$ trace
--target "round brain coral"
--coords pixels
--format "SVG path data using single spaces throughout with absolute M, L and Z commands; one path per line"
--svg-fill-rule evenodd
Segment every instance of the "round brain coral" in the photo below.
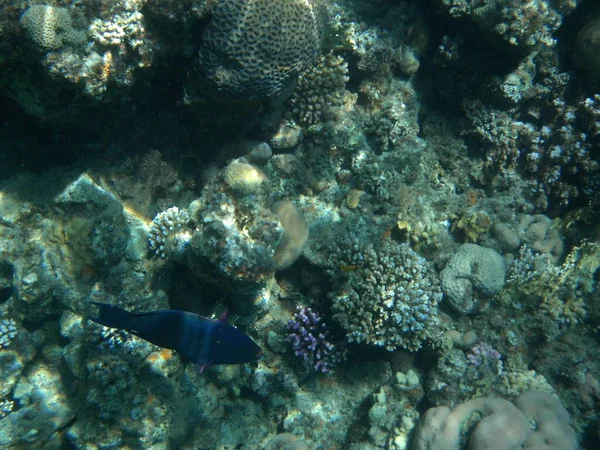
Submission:
M 449 261 L 445 268 L 441 271 L 440 277 L 443 290 L 449 303 L 458 311 L 464 314 L 478 312 L 481 308 L 477 295 L 491 296 L 500 292 L 503 288 L 505 283 L 506 269 L 503 257 L 492 249 L 473 244 L 463 244 Z
M 595 20 L 583 27 L 576 39 L 574 46 L 573 59 L 576 64 L 583 69 L 598 73 L 600 70 L 600 20 Z
M 558 399 L 545 392 L 530 391 L 522 394 L 512 403 L 502 398 L 475 398 L 458 405 L 452 410 L 445 406 L 430 408 L 423 416 L 414 433 L 412 450 L 458 450 L 463 447 L 461 440 L 468 440 L 468 448 L 472 450 L 501 450 L 518 449 L 574 450 L 579 448 L 569 415 Z
M 206 79 L 206 84 L 213 95 L 221 99 L 233 101 L 264 100 L 283 94 L 292 84 L 295 78 L 305 66 L 313 62 L 321 46 L 325 13 L 320 0 L 220 0 L 215 7 L 211 21 L 204 30 L 202 43 L 199 52 L 199 65 Z
M 64 45 L 80 45 L 84 43 L 86 39 L 86 33 L 82 31 L 76 30 L 72 27 L 71 17 L 67 9 L 43 5 L 32 5 L 22 15 L 20 20 L 21 24 L 27 31 L 32 41 L 41 48 L 46 51 L 59 49 Z

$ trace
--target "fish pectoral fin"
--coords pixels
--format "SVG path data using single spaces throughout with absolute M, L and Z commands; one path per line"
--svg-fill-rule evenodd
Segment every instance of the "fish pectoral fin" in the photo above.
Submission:
M 205 369 L 212 364 L 209 362 L 201 361 L 197 363 L 197 367 L 200 374 L 202 374 Z

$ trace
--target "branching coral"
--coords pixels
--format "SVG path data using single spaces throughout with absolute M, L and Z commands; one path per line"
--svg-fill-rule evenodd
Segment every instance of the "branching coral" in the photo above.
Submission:
M 310 308 L 303 307 L 299 307 L 293 319 L 288 322 L 288 339 L 292 344 L 295 355 L 303 360 L 304 365 L 311 370 L 324 373 L 331 372 L 334 368 L 342 359 L 342 353 L 334 344 L 329 341 L 329 329 L 320 316 Z
M 293 116 L 301 123 L 305 125 L 313 125 L 327 119 L 332 110 L 341 106 L 344 102 L 345 90 L 345 84 L 349 80 L 347 64 L 341 56 L 331 53 L 318 57 L 315 63 L 300 75 L 293 95 L 290 100 Z
M 525 298 L 532 303 L 561 327 L 581 323 L 586 315 L 586 300 L 596 287 L 595 275 L 600 266 L 600 246 L 595 243 L 585 243 L 578 247 L 575 247 L 560 266 L 555 266 L 550 255 L 535 255 L 525 247 L 520 250 L 519 257 L 510 268 L 510 274 L 507 285 L 510 291 Z
M 172 207 L 156 215 L 150 228 L 148 242 L 151 251 L 162 258 L 169 256 L 181 256 L 191 239 L 191 231 L 185 227 L 190 223 L 190 216 L 186 210 L 181 210 L 176 207 Z
M 330 294 L 334 317 L 346 331 L 349 340 L 355 342 L 364 342 L 391 350 L 402 348 L 413 350 L 420 348 L 424 340 L 428 338 L 438 325 L 437 312 L 437 305 L 442 296 L 438 281 L 425 260 L 404 244 L 399 245 L 387 240 L 379 243 L 370 243 L 355 237 L 348 237 L 337 240 L 329 255 L 333 264 L 327 272 L 340 283 L 339 288 Z

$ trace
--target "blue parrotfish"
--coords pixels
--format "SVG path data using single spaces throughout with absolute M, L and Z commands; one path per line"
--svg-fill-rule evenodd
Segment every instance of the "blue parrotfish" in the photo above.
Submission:
M 258 360 L 262 355 L 261 348 L 247 335 L 233 326 L 228 324 L 224 315 L 218 320 L 205 317 L 187 311 L 173 310 L 163 310 L 140 313 L 133 313 L 118 307 L 103 303 L 93 302 L 99 309 L 98 316 L 90 316 L 91 320 L 106 327 L 122 329 L 131 333 L 157 346 L 177 351 L 183 359 L 196 363 L 201 373 L 208 365 L 229 364 L 241 364 Z

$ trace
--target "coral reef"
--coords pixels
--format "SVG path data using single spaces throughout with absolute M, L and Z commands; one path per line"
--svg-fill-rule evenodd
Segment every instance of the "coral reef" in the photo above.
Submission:
M 485 298 L 500 292 L 505 285 L 506 270 L 503 258 L 492 249 L 482 247 L 475 244 L 463 244 L 453 256 L 440 274 L 441 285 L 448 301 L 455 309 L 463 314 L 477 312 L 485 307 Z
M 55 50 L 59 49 L 65 45 L 82 46 L 86 41 L 87 37 L 85 31 L 73 29 L 71 17 L 67 9 L 44 5 L 32 5 L 23 14 L 21 18 L 21 24 L 27 31 L 32 41 L 43 50 Z
M 576 449 L 578 446 L 574 431 L 571 426 L 569 414 L 558 400 L 551 395 L 541 392 L 527 392 L 516 398 L 514 404 L 501 398 L 478 398 L 459 405 L 452 410 L 446 407 L 435 407 L 426 412 L 415 432 L 413 449 L 447 450 L 460 449 L 461 428 L 470 417 L 477 413 L 479 419 L 469 434 L 468 440 L 470 448 L 477 449 L 489 448 L 492 444 L 498 448 L 513 448 L 517 446 L 536 448 L 542 444 L 552 449 Z M 534 426 L 529 422 L 534 420 Z
M 483 30 L 502 39 L 512 46 L 529 48 L 543 46 L 555 46 L 555 40 L 552 33 L 556 31 L 562 22 L 561 13 L 566 13 L 575 8 L 576 2 L 569 1 L 557 6 L 547 0 L 518 2 L 505 2 L 501 0 L 493 0 L 481 2 L 471 2 L 464 0 L 442 0 L 441 4 L 445 6 L 451 15 L 458 17 L 466 16 L 472 19 Z
M 309 237 L 309 227 L 303 215 L 292 202 L 286 201 L 281 201 L 276 203 L 271 207 L 272 211 L 278 218 L 284 231 L 283 235 L 273 255 L 275 266 L 278 270 L 284 269 L 292 265 L 300 256 Z
M 247 163 L 235 160 L 227 165 L 223 172 L 224 179 L 227 186 L 234 191 L 244 194 L 248 194 L 254 192 L 259 189 L 260 185 L 266 180 L 266 176 L 257 168 Z
M 182 255 L 191 238 L 191 233 L 186 227 L 190 221 L 190 216 L 186 210 L 181 210 L 175 206 L 160 213 L 154 218 L 150 227 L 149 235 L 148 239 L 150 250 L 158 256 L 164 259 L 167 255 L 173 257 Z
M 292 115 L 300 123 L 307 126 L 314 125 L 329 118 L 335 110 L 343 105 L 344 98 L 347 93 L 345 86 L 348 79 L 348 65 L 341 56 L 329 53 L 318 57 L 316 62 L 300 74 L 295 90 L 290 100 Z
M 478 368 L 483 365 L 488 365 L 493 367 L 499 376 L 502 372 L 502 368 L 503 366 L 500 353 L 487 343 L 479 343 L 471 349 L 471 353 L 467 354 L 467 358 L 469 362 Z
M 348 236 L 338 241 L 336 246 L 331 249 L 329 256 L 335 264 L 327 270 L 330 275 L 338 279 L 339 288 L 330 294 L 334 319 L 346 330 L 348 339 L 352 342 L 364 342 L 391 350 L 402 348 L 413 350 L 420 348 L 423 342 L 438 330 L 437 306 L 442 296 L 437 279 L 428 266 L 426 261 L 404 244 L 398 245 L 385 240 L 376 246 L 371 243 L 366 244 L 354 237 Z
M 600 288 L 600 108 L 598 46 L 600 11 L 594 2 L 578 0 L 372 0 L 182 0 L 6 1 L 0 1 L 0 372 L 0 446 L 5 448 L 383 450 L 485 448 L 597 448 L 600 426 Z M 142 313 L 173 308 L 228 321 L 261 345 L 263 357 L 246 364 L 209 367 L 201 373 L 174 351 L 154 346 L 130 333 L 101 326 L 89 319 L 95 301 Z
M 316 58 L 323 36 L 324 9 L 320 4 L 320 0 L 293 0 L 274 4 L 267 0 L 254 0 L 247 2 L 236 0 L 229 0 L 218 3 L 212 11 L 211 23 L 204 29 L 198 60 L 199 67 L 208 85 L 208 91 L 222 99 L 239 101 L 246 100 L 263 100 L 271 97 L 284 95 L 297 75 Z
M 309 369 L 319 372 L 326 373 L 331 372 L 342 359 L 342 353 L 329 340 L 329 331 L 327 326 L 323 321 L 321 317 L 310 308 L 303 307 L 299 307 L 294 316 L 294 320 L 288 321 L 288 339 L 292 344 L 295 355 L 303 360 L 304 365 Z

